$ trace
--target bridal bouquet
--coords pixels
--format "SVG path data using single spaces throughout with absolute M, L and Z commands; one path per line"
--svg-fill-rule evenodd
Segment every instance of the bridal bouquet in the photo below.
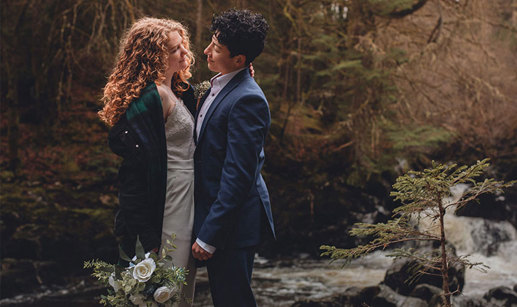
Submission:
M 136 256 L 130 260 L 120 247 L 119 249 L 121 259 L 130 262 L 129 267 L 124 267 L 107 263 L 99 260 L 86 261 L 83 268 L 93 268 L 92 276 L 96 277 L 100 283 L 108 288 L 108 295 L 101 296 L 100 302 L 106 306 L 131 306 L 146 307 L 171 306 L 180 299 L 179 290 L 182 284 L 186 284 L 185 280 L 186 270 L 183 268 L 172 266 L 172 257 L 166 254 L 175 247 L 171 240 L 167 240 L 168 247 L 163 249 L 160 257 L 154 252 L 144 254 L 144 248 L 137 237 L 136 248 Z

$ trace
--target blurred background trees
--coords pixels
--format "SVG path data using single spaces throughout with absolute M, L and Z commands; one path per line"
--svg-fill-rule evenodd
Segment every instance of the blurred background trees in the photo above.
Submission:
M 233 1 L 205 0 L 80 0 L 76 1 L 4 0 L 1 4 L 1 104 L 2 257 L 34 257 L 38 259 L 55 259 L 59 253 L 49 252 L 50 247 L 71 244 L 78 247 L 78 258 L 88 259 L 100 245 L 105 247 L 104 255 L 111 255 L 114 242 L 111 232 L 113 213 L 116 208 L 116 172 L 119 161 L 106 146 L 107 128 L 96 117 L 102 89 L 110 72 L 123 31 L 135 20 L 145 15 L 173 18 L 188 26 L 196 58 L 192 83 L 208 80 L 213 74 L 207 69 L 203 50 L 212 36 L 208 30 L 213 14 L 232 7 L 249 9 L 263 13 L 270 25 L 266 48 L 255 63 L 256 79 L 269 100 L 273 121 L 266 149 L 265 177 L 270 188 L 280 240 L 267 247 L 272 254 L 302 249 L 315 254 L 321 242 L 349 247 L 354 241 L 341 242 L 341 229 L 369 216 L 373 222 L 385 220 L 393 206 L 388 196 L 394 178 L 407 169 L 427 167 L 432 159 L 470 163 L 483 157 L 491 157 L 495 171 L 501 179 L 510 180 L 516 178 L 517 90 L 515 84 L 517 76 L 517 1 L 513 0 L 334 0 L 312 1 L 303 0 Z M 90 242 L 83 248 L 78 239 Z M 292 242 L 283 248 L 285 240 Z

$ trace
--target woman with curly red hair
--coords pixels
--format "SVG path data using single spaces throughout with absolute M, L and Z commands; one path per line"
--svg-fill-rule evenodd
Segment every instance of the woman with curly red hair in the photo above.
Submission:
M 169 19 L 143 18 L 134 23 L 124 36 L 115 66 L 104 89 L 103 108 L 99 113 L 100 118 L 110 126 L 109 145 L 114 152 L 124 158 L 119 171 L 119 208 L 115 220 L 115 232 L 125 253 L 131 256 L 135 254 L 135 244 L 137 235 L 146 251 L 159 250 L 172 235 L 176 235 L 174 242 L 177 247 L 172 253 L 174 265 L 187 268 L 189 272 L 186 285 L 182 290 L 184 298 L 193 299 L 196 270 L 191 253 L 191 237 L 194 215 L 194 194 L 193 156 L 195 148 L 193 137 L 195 104 L 193 90 L 186 80 L 191 77 L 190 68 L 194 61 L 189 45 L 189 34 L 180 23 Z M 190 306 L 187 300 L 183 300 L 182 305 Z

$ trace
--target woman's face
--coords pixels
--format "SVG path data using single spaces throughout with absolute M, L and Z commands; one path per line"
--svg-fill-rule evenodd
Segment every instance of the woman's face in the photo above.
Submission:
M 176 72 L 180 71 L 184 69 L 188 66 L 188 62 L 187 51 L 183 45 L 183 39 L 177 30 L 169 34 L 168 47 L 169 52 L 168 65 L 166 72 L 166 76 L 172 76 Z

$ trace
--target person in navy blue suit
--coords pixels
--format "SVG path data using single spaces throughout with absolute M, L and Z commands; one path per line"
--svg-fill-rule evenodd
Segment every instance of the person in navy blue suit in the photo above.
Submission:
M 264 162 L 264 144 L 271 122 L 269 107 L 264 94 L 250 74 L 248 66 L 263 50 L 268 25 L 262 15 L 245 10 L 231 10 L 213 18 L 211 29 L 213 33 L 212 40 L 204 52 L 207 56 L 209 70 L 219 73 L 211 81 L 211 87 L 205 94 L 201 100 L 196 113 L 195 132 L 196 149 L 194 154 L 195 168 L 195 213 L 192 252 L 196 259 L 207 266 L 211 293 L 214 306 L 257 306 L 250 286 L 255 250 L 265 235 L 275 236 L 273 221 L 268 191 L 261 174 L 261 169 Z

